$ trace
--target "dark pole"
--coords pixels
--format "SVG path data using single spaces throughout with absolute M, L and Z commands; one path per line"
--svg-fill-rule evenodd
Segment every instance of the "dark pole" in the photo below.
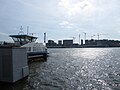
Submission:
M 80 33 L 79 35 L 79 45 L 80 43 Z
M 44 34 L 44 42 L 46 46 L 46 31 Z

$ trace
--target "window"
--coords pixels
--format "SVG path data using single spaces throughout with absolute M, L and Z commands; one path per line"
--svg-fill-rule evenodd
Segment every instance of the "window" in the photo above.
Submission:
M 33 47 L 33 51 L 36 51 L 36 47 Z
M 28 51 L 30 52 L 31 51 L 31 47 L 28 47 L 27 50 Z

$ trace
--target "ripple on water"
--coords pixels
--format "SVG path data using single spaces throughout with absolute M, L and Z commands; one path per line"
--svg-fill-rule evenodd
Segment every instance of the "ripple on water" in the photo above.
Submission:
M 27 86 L 28 88 L 32 88 L 34 90 L 40 90 L 38 89 L 45 90 L 119 90 L 120 86 L 120 55 L 119 57 L 120 49 L 118 48 L 79 48 L 77 49 L 50 49 L 50 55 L 48 58 L 47 62 L 39 62 L 30 64 L 30 74 Z

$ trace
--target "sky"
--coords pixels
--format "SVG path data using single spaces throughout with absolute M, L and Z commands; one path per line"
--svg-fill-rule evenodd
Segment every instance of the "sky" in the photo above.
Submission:
M 34 35 L 38 37 L 38 42 L 43 42 L 43 33 L 46 32 L 47 34 L 47 40 L 51 39 L 56 41 L 57 43 L 57 40 L 69 39 L 73 39 L 73 37 L 75 37 L 74 42 L 78 42 L 79 38 L 79 34 L 81 39 L 84 39 L 84 33 L 86 33 L 86 39 L 91 39 L 91 36 L 94 36 L 93 39 L 97 39 L 98 38 L 98 34 L 100 35 L 100 39 L 111 39 L 120 40 L 120 0 L 0 0 L 0 41 L 12 41 L 12 39 L 8 36 L 13 34 L 17 34 L 21 31 L 20 30 L 21 25 L 23 27 L 23 31 L 26 35 L 27 31 L 27 26 L 29 26 L 29 33 L 34 33 Z

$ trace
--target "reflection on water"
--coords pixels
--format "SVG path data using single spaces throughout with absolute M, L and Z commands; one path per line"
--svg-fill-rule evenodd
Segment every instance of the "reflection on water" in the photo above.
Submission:
M 32 63 L 29 65 L 30 69 L 30 74 L 27 80 L 23 81 L 20 82 L 23 82 L 13 86 L 12 86 L 13 87 L 8 89 L 11 90 L 55 90 L 120 90 L 120 49 L 118 48 L 80 48 L 76 49 L 72 48 L 74 49 L 50 49 L 50 54 L 47 61 L 45 62 L 36 62 Z M 1 86 L 2 88 L 5 86 Z M 7 87 L 11 87 L 11 85 L 10 86 Z

